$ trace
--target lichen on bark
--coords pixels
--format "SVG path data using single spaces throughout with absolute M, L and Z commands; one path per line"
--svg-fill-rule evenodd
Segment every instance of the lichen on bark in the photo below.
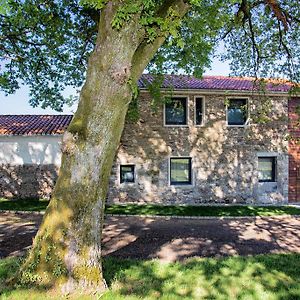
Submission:
M 27 283 L 59 286 L 63 293 L 70 293 L 74 291 L 95 292 L 102 292 L 106 287 L 101 264 L 101 240 L 105 201 L 111 169 L 124 126 L 128 106 L 133 96 L 132 83 L 137 81 L 150 59 L 161 44 L 161 38 L 153 46 L 147 57 L 143 57 L 143 64 L 136 59 L 145 38 L 145 32 L 138 21 L 139 13 L 135 14 L 132 19 L 117 30 L 112 27 L 111 23 L 118 6 L 122 5 L 122 1 L 109 1 L 101 13 L 97 41 L 94 50 L 89 59 L 85 84 L 82 89 L 78 109 L 63 137 L 62 150 L 62 161 L 59 176 L 54 189 L 50 203 L 47 209 L 41 225 L 27 259 L 19 273 L 18 280 L 22 283 Z

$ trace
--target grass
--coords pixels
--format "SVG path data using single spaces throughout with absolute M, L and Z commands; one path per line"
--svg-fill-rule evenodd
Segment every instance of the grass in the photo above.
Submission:
M 181 216 L 216 216 L 220 217 L 225 216 L 261 216 L 290 215 L 300 215 L 300 209 L 295 207 L 289 206 L 170 206 L 148 205 L 139 205 L 130 204 L 126 205 L 111 205 L 106 207 L 106 213 L 110 214 L 133 215 L 144 215 Z
M 10 199 L 0 198 L 0 210 L 4 210 L 23 211 L 44 211 L 49 203 L 49 201 L 45 199 Z
M 173 206 L 147 205 L 126 204 L 128 205 L 108 205 L 106 208 L 106 213 L 109 214 L 134 215 L 150 215 L 173 216 L 215 216 L 219 217 L 226 216 L 264 216 L 287 215 L 300 215 L 300 208 L 289 206 Z M 38 199 L 12 200 L 0 198 L 0 210 L 29 211 L 44 211 L 46 208 L 49 202 L 48 200 Z
M 145 299 L 149 300 L 162 299 L 166 300 L 189 299 L 260 299 L 268 300 L 291 299 L 300 299 L 300 254 L 271 254 L 248 257 L 242 257 L 191 259 L 181 263 L 162 263 L 156 260 L 149 261 L 127 260 L 108 258 L 104 260 L 104 273 L 109 289 L 100 299 L 106 300 L 117 300 L 126 299 L 130 300 Z M 1 299 L 62 299 L 50 291 L 19 286 L 12 289 L 6 289 L 4 281 L 18 269 L 20 261 L 14 258 L 0 260 L 0 286 L 2 290 Z M 89 299 L 80 297 L 76 299 Z

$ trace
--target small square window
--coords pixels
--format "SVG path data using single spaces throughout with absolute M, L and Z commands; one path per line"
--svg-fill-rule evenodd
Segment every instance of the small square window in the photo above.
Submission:
M 170 184 L 173 185 L 188 185 L 192 183 L 192 179 L 191 162 L 191 158 L 183 158 L 179 157 L 181 158 L 170 158 Z
M 133 165 L 120 165 L 120 182 L 123 183 L 134 183 L 135 181 L 135 166 Z
M 165 103 L 165 125 L 187 125 L 187 98 L 171 98 L 170 100 Z
M 248 117 L 248 110 L 247 99 L 229 99 L 229 102 L 227 108 L 227 121 L 228 125 L 237 126 L 242 126 L 246 124 Z
M 276 157 L 258 157 L 258 172 L 259 182 L 275 182 L 276 180 Z
M 204 99 L 200 97 L 196 97 L 198 98 L 195 98 L 195 124 L 198 125 L 203 125 L 204 121 Z

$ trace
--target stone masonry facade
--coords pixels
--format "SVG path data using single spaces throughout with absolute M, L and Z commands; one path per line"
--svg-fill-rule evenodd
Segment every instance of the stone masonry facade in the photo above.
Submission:
M 42 198 L 49 199 L 58 175 L 58 167 L 54 165 L 38 165 L 27 164 L 23 165 L 0 165 L 0 197 L 9 198 L 25 199 L 30 198 Z
M 150 108 L 151 98 L 147 91 L 142 91 L 140 98 L 140 120 L 135 124 L 126 124 L 112 173 L 108 198 L 108 203 L 147 203 L 170 204 L 187 204 L 194 205 L 206 203 L 247 203 L 251 204 L 264 203 L 269 204 L 284 203 L 288 202 L 288 178 L 289 174 L 288 135 L 288 95 L 281 95 L 271 96 L 266 99 L 259 95 L 240 93 L 203 93 L 198 91 L 174 93 L 174 97 L 186 97 L 188 101 L 188 124 L 184 126 L 164 126 L 164 106 L 159 107 L 155 114 Z M 232 98 L 243 98 L 247 99 L 249 111 L 249 124 L 239 127 L 228 126 L 226 120 L 226 100 Z M 171 157 L 186 157 L 191 158 L 192 183 L 188 185 L 170 185 L 169 166 Z M 276 157 L 276 182 L 258 182 L 258 156 L 270 157 Z M 135 171 L 135 178 L 134 183 L 120 183 L 120 165 L 134 165 Z M 195 97 L 202 97 L 204 101 L 204 124 L 200 126 L 195 126 Z M 259 113 L 268 106 L 268 112 L 269 120 L 264 123 L 256 121 Z
M 108 203 L 121 203 L 185 204 L 190 205 L 231 203 L 252 204 L 275 204 L 300 201 L 300 149 L 298 142 L 289 140 L 289 134 L 300 139 L 300 130 L 295 130 L 299 117 L 296 112 L 300 104 L 300 99 L 290 98 L 287 93 L 272 94 L 266 99 L 262 96 L 248 92 L 203 91 L 199 90 L 175 91 L 173 96 L 187 98 L 187 125 L 177 126 L 164 126 L 164 105 L 159 106 L 155 113 L 151 108 L 151 97 L 147 91 L 141 90 L 139 105 L 140 117 L 137 123 L 126 123 L 111 175 Z M 49 198 L 57 177 L 59 165 L 55 164 L 6 164 L 0 163 L 0 197 L 15 198 Z M 244 126 L 227 126 L 226 100 L 235 98 L 248 100 L 249 122 Z M 170 185 L 170 159 L 179 157 L 189 158 L 191 163 L 191 183 L 186 185 Z M 259 182 L 258 173 L 258 157 L 276 157 L 275 178 L 274 182 Z M 204 124 L 200 126 L 195 126 L 195 97 L 200 97 L 204 100 L 203 111 Z M 134 166 L 134 182 L 121 182 L 120 165 Z M 264 123 L 256 121 L 260 111 L 267 109 L 269 119 Z M 38 148 L 35 153 L 36 157 L 43 156 L 45 151 Z

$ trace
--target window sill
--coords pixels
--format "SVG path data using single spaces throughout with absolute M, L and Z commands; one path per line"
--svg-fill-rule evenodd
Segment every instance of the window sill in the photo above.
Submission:
M 251 126 L 249 124 L 241 125 L 231 125 L 227 124 L 226 127 L 231 128 L 245 128 Z
M 191 188 L 195 186 L 191 183 L 189 184 L 169 184 L 170 187 L 181 188 Z
M 187 128 L 190 126 L 186 124 L 184 125 L 166 125 L 165 123 L 164 127 L 170 127 L 168 128 L 172 127 L 176 127 L 179 128 L 177 127 Z

